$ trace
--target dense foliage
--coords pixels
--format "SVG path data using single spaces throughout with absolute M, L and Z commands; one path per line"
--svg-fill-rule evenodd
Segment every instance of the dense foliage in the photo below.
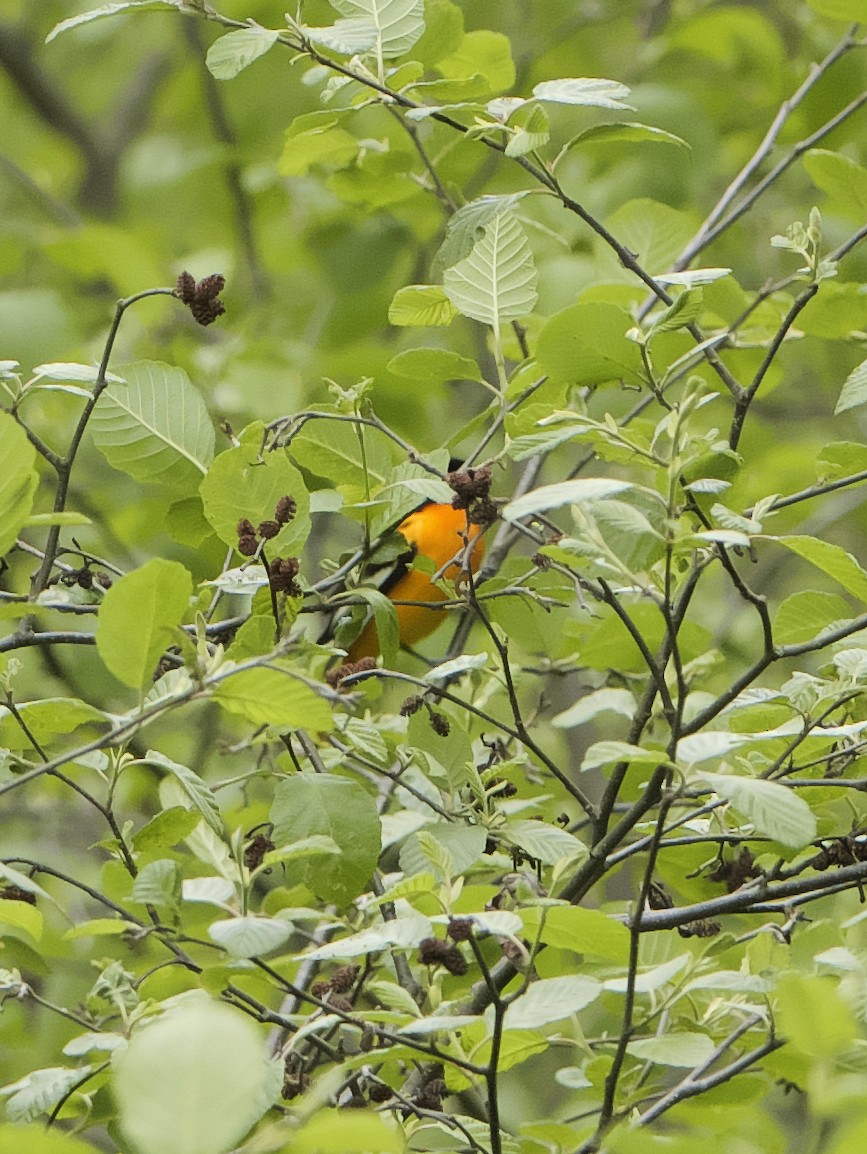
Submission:
M 464 1151 L 480 1154 L 685 1153 L 710 1140 L 722 1154 L 855 1150 L 867 1141 L 867 753 L 867 562 L 863 539 L 867 381 L 867 35 L 862 0 L 726 4 L 705 0 L 304 0 L 288 14 L 273 0 L 122 0 L 93 9 L 67 0 L 12 0 L 0 24 L 0 112 L 3 118 L 0 361 L 0 985 L 4 1154 Z M 370 579 L 368 561 L 395 557 L 394 527 L 423 501 L 452 502 L 467 514 L 450 569 L 414 561 L 441 589 L 440 626 L 415 649 L 401 648 L 395 607 Z M 367 613 L 375 620 L 381 658 L 344 662 Z M 475 575 L 468 562 L 481 532 L 487 555 Z

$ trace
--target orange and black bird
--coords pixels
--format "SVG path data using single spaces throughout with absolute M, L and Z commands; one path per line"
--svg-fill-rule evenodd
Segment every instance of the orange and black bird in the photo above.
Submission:
M 469 475 L 457 473 L 461 462 L 453 460 L 450 464 L 449 478 L 456 493 L 455 503 L 426 502 L 403 519 L 397 529 L 410 548 L 396 560 L 393 568 L 379 588 L 395 605 L 401 645 L 411 646 L 428 636 L 442 622 L 444 615 L 435 606 L 448 600 L 448 592 L 431 579 L 432 574 L 412 567 L 412 560 L 418 556 L 428 558 L 438 572 L 457 556 L 457 562 L 447 567 L 443 575 L 448 582 L 458 580 L 461 572 L 461 550 L 467 534 L 469 501 L 461 501 L 459 486 L 454 485 L 454 478 Z M 363 658 L 377 656 L 380 651 L 375 624 L 371 618 L 348 650 L 347 662 L 355 662 Z M 483 524 L 469 523 L 470 554 L 466 562 L 473 573 L 477 572 L 484 556 Z M 486 501 L 489 472 L 484 486 Z

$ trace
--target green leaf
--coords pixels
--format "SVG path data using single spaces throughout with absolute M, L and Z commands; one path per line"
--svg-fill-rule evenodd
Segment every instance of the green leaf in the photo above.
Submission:
M 95 918 L 82 923 L 66 931 L 63 936 L 64 940 L 73 940 L 85 937 L 119 936 L 130 931 L 136 932 L 140 930 L 140 926 L 136 923 L 122 918 Z
M 196 827 L 201 817 L 201 813 L 182 807 L 172 807 L 158 813 L 143 826 L 133 837 L 133 846 L 137 852 L 167 849 L 178 844 Z
M 26 727 L 25 731 L 6 706 L 0 706 L 0 746 L 15 750 L 33 750 L 33 741 L 45 747 L 58 737 L 68 736 L 82 725 L 108 723 L 109 715 L 77 698 L 62 698 L 44 697 L 40 700 L 17 704 L 16 709 Z
M 274 865 L 290 862 L 309 856 L 319 856 L 340 853 L 340 847 L 328 836 L 317 834 L 302 839 L 267 852 L 264 857 L 262 864 L 268 868 Z
M 627 1053 L 642 1061 L 648 1061 L 656 1064 L 684 1068 L 693 1068 L 708 1060 L 714 1052 L 715 1046 L 711 1038 L 704 1034 L 685 1031 L 631 1041 L 627 1047 Z
M 627 927 L 597 909 L 565 906 L 536 906 L 523 909 L 521 915 L 524 925 L 524 935 L 532 941 L 538 938 L 543 943 L 592 957 L 625 964 L 628 956 L 630 939 Z
M 196 486 L 213 459 L 215 442 L 214 431 L 203 397 L 182 370 L 159 362 L 142 361 L 123 367 L 126 384 L 110 386 L 102 395 L 90 419 L 89 426 L 95 443 L 111 465 L 143 483 L 165 485 L 184 497 Z
M 838 545 L 807 536 L 790 536 L 773 538 L 780 544 L 819 569 L 839 584 L 849 593 L 867 603 L 867 574 L 853 556 Z
M 134 879 L 131 895 L 131 900 L 136 903 L 155 906 L 159 909 L 174 911 L 178 908 L 181 892 L 181 875 L 179 863 L 170 859 L 161 859 L 144 865 Z
M 154 558 L 141 567 L 118 579 L 106 593 L 100 607 L 96 636 L 96 646 L 101 658 L 111 673 L 120 681 L 131 688 L 142 689 L 148 684 L 165 649 L 175 643 L 179 624 L 188 609 L 192 592 L 192 582 L 189 572 L 178 562 Z
M 308 961 L 326 961 L 359 957 L 391 948 L 405 950 L 417 948 L 421 941 L 432 933 L 432 925 L 428 918 L 418 915 L 412 915 L 380 923 L 356 934 L 336 940 L 307 952 L 302 956 Z
M 99 374 L 99 366 L 82 364 L 75 362 L 52 362 L 36 366 L 33 370 L 33 378 L 62 382 L 73 381 L 95 384 Z M 109 383 L 124 384 L 124 378 L 106 371 L 105 378 Z M 85 395 L 90 396 L 89 392 L 85 391 Z
M 388 309 L 388 319 L 391 324 L 398 327 L 427 327 L 448 326 L 457 315 L 458 311 L 447 297 L 443 288 L 437 285 L 412 285 L 399 289 L 395 294 Z
M 0 557 L 4 556 L 11 548 L 29 516 L 39 479 L 35 468 L 36 452 L 23 430 L 11 416 L 4 412 L 0 412 L 0 459 L 4 463 L 0 475 Z
M 314 475 L 326 474 L 329 481 L 340 486 L 355 486 L 364 492 L 365 478 L 374 490 L 384 482 L 392 467 L 391 452 L 386 439 L 375 430 L 337 421 L 327 420 L 308 421 L 291 442 L 291 453 L 295 461 Z
M 510 157 L 523 156 L 545 145 L 550 137 L 550 121 L 547 113 L 541 105 L 531 104 L 519 109 L 509 118 L 508 127 L 515 131 L 508 139 L 504 153 Z
M 499 32 L 480 29 L 465 34 L 457 50 L 439 61 L 437 67 L 445 78 L 459 79 L 481 76 L 485 79 L 487 93 L 493 94 L 507 90 L 514 85 L 516 76 L 509 38 Z
M 288 729 L 304 727 L 314 731 L 330 731 L 334 725 L 330 707 L 324 697 L 296 677 L 275 667 L 259 667 L 239 671 L 220 681 L 214 691 L 214 698 L 229 712 L 256 726 L 265 725 Z
M 192 806 L 218 835 L 224 834 L 224 825 L 217 801 L 209 786 L 201 777 L 188 767 L 173 760 L 155 750 L 148 750 L 145 756 L 136 760 L 135 764 L 146 764 L 163 770 L 177 781 Z
M 594 125 L 586 129 L 570 140 L 566 147 L 570 149 L 577 146 L 589 144 L 632 143 L 640 143 L 644 142 L 670 144 L 689 149 L 690 145 L 680 137 L 659 128 L 634 122 L 614 122 Z
M 863 5 L 860 0 L 808 0 L 810 7 L 819 14 L 834 19 L 852 21 L 864 21 Z
M 538 488 L 508 503 L 502 511 L 503 519 L 512 521 L 566 505 L 605 498 L 632 488 L 631 482 L 602 478 L 581 478 L 570 481 L 559 482 Z
M 277 919 L 250 915 L 222 920 L 211 924 L 208 929 L 208 935 L 234 958 L 249 958 L 268 953 L 284 945 L 294 931 L 293 925 L 289 922 Z
M 629 94 L 631 89 L 621 83 L 603 78 L 566 78 L 541 82 L 534 87 L 533 96 L 538 100 L 559 103 L 607 108 L 618 110 L 633 109 L 623 102 Z
M 433 272 L 440 273 L 469 256 L 475 245 L 484 236 L 484 228 L 499 215 L 517 206 L 526 194 L 520 192 L 507 195 L 488 195 L 480 197 L 459 208 L 448 220 L 445 238 L 433 261 Z
M 232 31 L 221 36 L 209 47 L 206 57 L 206 65 L 211 74 L 218 80 L 232 79 L 256 60 L 270 50 L 277 41 L 278 32 L 256 26 Z
M 364 53 L 377 43 L 378 33 L 376 26 L 368 17 L 351 17 L 338 20 L 330 27 L 314 27 L 300 25 L 304 37 L 313 43 L 342 55 L 351 56 Z
M 123 2 L 105 4 L 97 8 L 84 12 L 60 22 L 50 31 L 46 38 L 46 43 L 50 42 L 65 31 L 92 21 L 115 15 L 122 11 L 138 9 L 177 9 L 181 7 L 181 0 L 123 0 Z
M 505 842 L 515 846 L 531 857 L 547 865 L 556 865 L 561 859 L 587 855 L 587 847 L 581 840 L 562 828 L 544 822 L 526 820 L 511 822 L 502 828 L 500 835 Z
M 43 924 L 43 916 L 40 910 L 27 902 L 6 899 L 0 901 L 0 939 L 2 939 L 7 928 L 21 931 L 25 933 L 34 941 L 38 941 L 42 938 Z
M 403 1129 L 389 1118 L 371 1111 L 354 1111 L 351 1119 L 345 1110 L 322 1108 L 316 1112 L 302 1128 L 293 1130 L 291 1145 L 291 1154 L 361 1154 L 405 1154 L 407 1147 Z
M 652 767 L 668 764 L 664 752 L 651 750 L 620 741 L 598 741 L 588 748 L 580 767 L 581 772 L 623 762 L 632 765 Z
M 702 312 L 703 304 L 703 295 L 700 288 L 685 290 L 676 296 L 673 303 L 653 318 L 649 330 L 649 336 L 655 336 L 661 333 L 675 331 L 680 329 L 696 321 Z
M 379 590 L 365 586 L 359 586 L 352 590 L 352 595 L 365 601 L 372 609 L 379 649 L 383 659 L 384 666 L 388 668 L 394 665 L 400 645 L 399 626 L 395 606 L 387 596 Z
M 780 977 L 775 993 L 776 1015 L 780 1032 L 795 1049 L 812 1057 L 836 1059 L 857 1038 L 857 1020 L 850 1005 L 840 995 L 836 981 L 828 977 L 793 973 Z
M 359 153 L 359 141 L 344 129 L 337 127 L 342 119 L 339 113 L 328 111 L 318 111 L 297 116 L 285 133 L 283 150 L 277 166 L 279 173 L 284 176 L 296 176 L 305 175 L 315 166 L 323 166 L 333 169 L 339 169 L 352 162 Z
M 118 1106 L 121 1131 L 140 1154 L 164 1154 L 167 1134 L 177 1154 L 222 1154 L 236 1146 L 270 1105 L 271 1070 L 260 1033 L 250 1019 L 238 1011 L 197 996 L 134 1032 L 128 1047 L 113 1066 L 112 1090 Z
M 628 201 L 605 219 L 606 228 L 628 249 L 637 255 L 644 270 L 668 270 L 695 232 L 695 221 L 685 213 L 660 202 L 645 198 Z M 636 283 L 634 273 L 623 267 L 616 255 L 600 240 L 597 244 L 599 271 L 596 275 L 603 275 L 614 283 L 626 282 L 632 285 Z
M 504 1026 L 506 1030 L 534 1029 L 563 1019 L 591 1004 L 602 992 L 602 985 L 593 978 L 578 975 L 545 979 L 532 983 L 521 997 L 509 1005 L 506 1013 Z M 492 1017 L 492 1008 L 488 1008 L 486 1018 Z
M 503 321 L 522 317 L 531 312 L 537 301 L 535 265 L 532 252 L 523 229 L 513 213 L 504 211 L 493 218 L 468 257 L 445 271 L 444 290 L 450 301 L 463 315 L 490 325 L 497 334 Z
M 850 373 L 845 382 L 834 411 L 836 415 L 853 408 L 858 407 L 867 401 L 867 360 L 864 360 Z
M 7 1098 L 6 1113 L 12 1122 L 29 1122 L 43 1114 L 49 1114 L 91 1070 L 90 1066 L 81 1066 L 74 1068 L 56 1067 L 33 1070 L 17 1081 L 0 1087 L 0 1095 Z M 19 1154 L 21 1147 L 15 1147 L 15 1154 Z
M 476 362 L 451 350 L 439 348 L 415 348 L 403 351 L 391 359 L 386 366 L 388 371 L 399 377 L 414 379 L 417 383 L 434 384 L 446 381 L 479 381 L 483 378 Z
M 823 447 L 818 454 L 816 460 L 817 479 L 820 483 L 867 470 L 867 445 L 850 442 L 834 442 Z
M 405 55 L 419 39 L 424 31 L 424 0 L 330 0 L 331 5 L 345 17 L 364 18 L 371 22 L 376 31 L 375 53 L 385 59 L 391 59 Z
M 91 519 L 83 514 L 69 511 L 31 514 L 26 518 L 25 527 L 47 527 L 52 525 L 69 526 L 80 526 L 92 524 Z
M 558 728 L 571 728 L 585 724 L 603 712 L 612 712 L 631 719 L 636 709 L 635 697 L 627 689 L 610 687 L 600 689 L 582 696 L 570 707 L 553 718 L 551 724 Z
M 298 775 L 278 782 L 270 815 L 274 827 L 272 838 L 279 846 L 315 835 L 324 835 L 331 838 L 340 849 L 339 856 L 303 860 L 292 865 L 291 873 L 322 899 L 343 906 L 369 886 L 370 877 L 376 866 L 381 846 L 380 820 L 373 795 L 353 781 L 320 775 Z
M 65 1132 L 46 1129 L 44 1125 L 1 1124 L 0 1129 L 0 1154 L 99 1154 L 99 1148 Z
M 425 31 L 413 49 L 413 57 L 429 68 L 435 65 L 445 56 L 458 50 L 464 34 L 464 22 L 462 9 L 452 0 L 425 0 Z
M 787 597 L 780 605 L 773 619 L 773 636 L 776 643 L 785 645 L 804 643 L 817 637 L 826 629 L 852 617 L 852 612 L 848 603 L 839 596 L 826 592 L 811 590 L 804 590 Z
M 719 796 L 730 801 L 735 808 L 752 823 L 757 832 L 793 848 L 801 848 L 816 837 L 817 819 L 807 803 L 794 791 L 779 783 L 758 778 L 743 777 L 732 774 L 718 774 L 701 771 L 700 776 Z
M 297 504 L 296 516 L 268 543 L 268 557 L 299 554 L 310 533 L 309 497 L 300 472 L 291 464 L 284 450 L 280 449 L 265 453 L 261 458 L 254 450 L 243 444 L 217 455 L 199 487 L 206 518 L 222 541 L 228 545 L 238 545 L 237 525 L 240 518 L 248 518 L 255 527 L 262 521 L 272 519 L 277 501 L 284 496 L 291 496 Z
M 401 847 L 399 858 L 400 867 L 409 876 L 431 871 L 432 866 L 439 867 L 433 871 L 438 874 L 441 881 L 465 874 L 483 855 L 486 843 L 486 834 L 483 827 L 466 825 L 454 822 L 436 822 L 410 836 Z M 445 859 L 440 851 L 445 851 Z
M 551 316 L 539 333 L 537 355 L 541 369 L 555 380 L 574 385 L 596 385 L 615 380 L 637 385 L 642 379 L 643 369 L 639 345 L 625 337 L 633 322 L 628 313 L 617 305 L 599 301 L 579 303 Z

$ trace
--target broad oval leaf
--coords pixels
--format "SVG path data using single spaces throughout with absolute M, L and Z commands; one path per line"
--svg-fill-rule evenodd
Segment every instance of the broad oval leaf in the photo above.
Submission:
M 802 848 L 816 837 L 817 819 L 807 802 L 794 791 L 779 783 L 762 779 L 702 772 L 701 776 L 718 795 L 730 801 L 735 808 L 752 823 L 756 831 L 792 848 Z
M 144 483 L 165 485 L 185 497 L 198 483 L 213 459 L 215 439 L 214 430 L 203 397 L 181 369 L 158 362 L 142 361 L 123 367 L 125 385 L 112 385 L 102 394 L 88 423 L 95 443 L 111 465 Z
M 502 511 L 504 519 L 512 521 L 537 513 L 543 512 L 570 504 L 609 497 L 633 487 L 630 482 L 602 478 L 579 478 L 575 480 L 555 483 L 535 489 L 507 504 Z
M 333 7 L 345 17 L 367 19 L 374 28 L 376 37 L 375 46 L 378 55 L 385 59 L 392 59 L 406 54 L 423 34 L 425 28 L 424 9 L 424 0 L 330 0 Z
M 250 958 L 267 953 L 284 945 L 293 932 L 293 925 L 285 921 L 273 918 L 253 916 L 243 916 L 235 918 L 230 918 L 213 923 L 208 928 L 208 935 L 234 958 Z
M 563 1019 L 591 1004 L 602 993 L 602 985 L 593 978 L 579 975 L 541 979 L 531 984 L 525 993 L 508 1007 L 505 1018 L 504 1029 L 509 1030 L 535 1029 Z M 486 1015 L 490 1016 L 490 1008 Z
M 256 26 L 232 31 L 220 37 L 209 48 L 206 57 L 206 65 L 213 76 L 219 80 L 232 79 L 247 67 L 270 50 L 277 41 L 278 32 Z
M 187 570 L 178 562 L 155 558 L 117 580 L 107 592 L 100 607 L 96 636 L 96 645 L 100 656 L 111 673 L 124 684 L 132 688 L 141 689 L 150 682 L 159 660 L 166 648 L 174 643 L 179 623 L 188 609 L 192 590 L 192 580 Z
M 310 532 L 309 496 L 301 474 L 289 460 L 284 450 L 277 450 L 260 455 L 246 443 L 217 455 L 200 485 L 205 516 L 221 540 L 228 545 L 236 546 L 238 541 L 237 525 L 240 518 L 247 518 L 255 525 L 264 520 L 272 519 L 277 501 L 284 496 L 291 496 L 296 502 L 296 514 L 269 543 L 269 556 L 299 553 Z
M 112 1085 L 122 1132 L 140 1154 L 164 1154 L 168 1134 L 173 1149 L 184 1154 L 224 1154 L 238 1143 L 270 1105 L 268 1090 L 271 1083 L 271 1072 L 262 1038 L 253 1023 L 239 1011 L 203 998 L 196 998 L 135 1031 L 127 1049 L 115 1063 Z
M 537 301 L 535 263 L 527 237 L 516 216 L 508 211 L 502 211 L 486 225 L 483 237 L 475 244 L 469 256 L 447 269 L 444 275 L 444 291 L 454 307 L 464 315 L 492 326 L 497 333 L 503 321 L 521 317 L 531 312 Z
M 625 98 L 629 95 L 630 89 L 624 84 L 604 78 L 564 78 L 538 83 L 533 90 L 533 95 L 538 100 L 621 110 L 633 108 L 624 102 Z
M 0 475 L 0 557 L 6 554 L 14 544 L 18 534 L 28 520 L 39 479 L 35 468 L 36 453 L 23 430 L 13 417 L 4 412 L 0 412 L 0 459 L 4 463 Z

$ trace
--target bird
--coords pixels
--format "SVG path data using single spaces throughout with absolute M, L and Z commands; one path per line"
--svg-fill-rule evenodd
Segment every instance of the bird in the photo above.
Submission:
M 452 504 L 428 501 L 405 517 L 397 527 L 397 531 L 407 542 L 409 549 L 397 559 L 393 569 L 379 588 L 395 605 L 401 645 L 412 646 L 433 632 L 444 617 L 436 608 L 419 604 L 400 604 L 404 602 L 442 603 L 448 599 L 448 593 L 432 580 L 432 574 L 412 567 L 412 560 L 417 556 L 428 558 L 438 572 L 461 551 L 463 540 L 469 526 L 471 547 L 468 562 L 470 570 L 475 574 L 483 560 L 485 548 L 480 525 L 468 524 L 466 508 L 455 509 Z M 380 650 L 375 624 L 372 619 L 367 621 L 358 637 L 349 645 L 346 661 L 353 664 L 364 658 L 376 658 Z M 462 571 L 459 557 L 457 563 L 448 566 L 443 575 L 448 580 L 458 580 Z

